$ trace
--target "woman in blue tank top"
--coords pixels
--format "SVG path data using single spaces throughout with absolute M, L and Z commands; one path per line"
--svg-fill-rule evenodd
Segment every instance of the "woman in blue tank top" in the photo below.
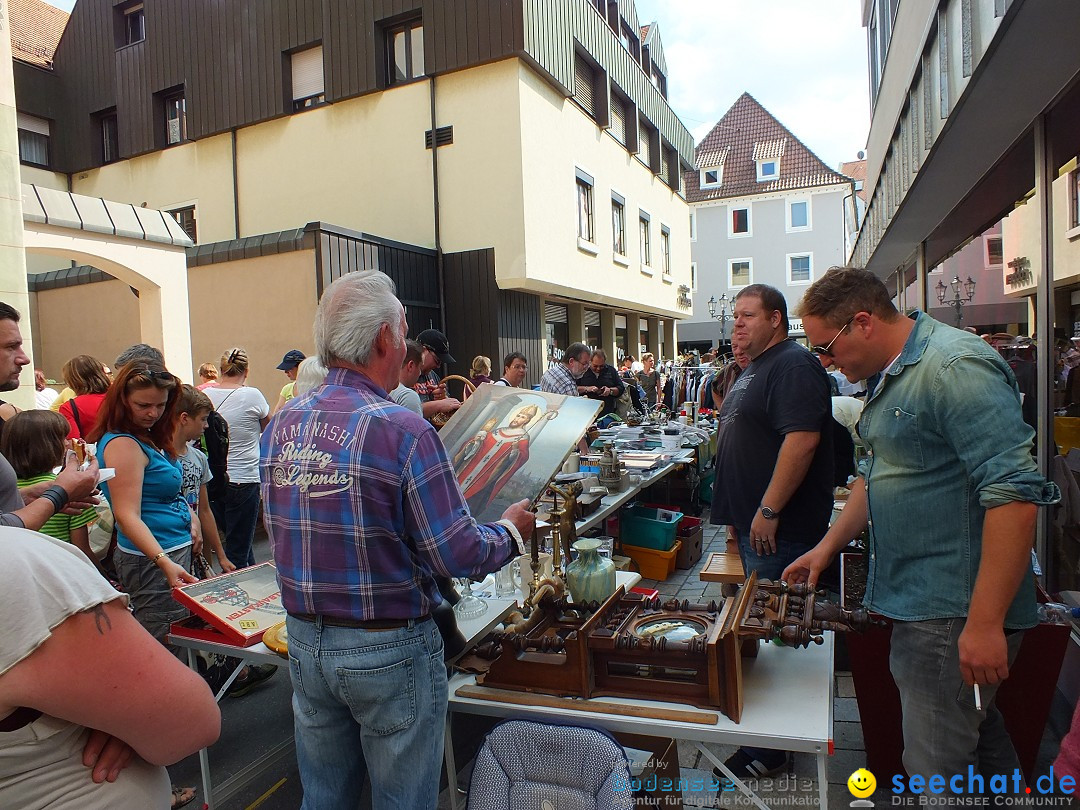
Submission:
M 189 508 L 181 494 L 181 467 L 172 443 L 177 415 L 180 381 L 157 363 L 135 360 L 118 369 L 100 409 L 98 422 L 90 436 L 98 441 L 98 454 L 103 466 L 116 470 L 115 478 L 102 486 L 116 520 L 118 546 L 114 561 L 120 583 L 129 595 L 136 619 L 156 638 L 164 643 L 172 622 L 184 618 L 188 612 L 172 598 L 171 588 L 198 580 L 190 574 L 192 543 Z

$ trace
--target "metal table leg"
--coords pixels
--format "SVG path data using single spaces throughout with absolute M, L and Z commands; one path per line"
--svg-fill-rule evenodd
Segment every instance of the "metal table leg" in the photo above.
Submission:
M 444 738 L 444 757 L 447 776 L 448 790 L 450 797 L 451 810 L 460 810 L 460 805 L 458 795 L 457 768 L 454 753 L 451 729 L 452 712 L 447 710 Z

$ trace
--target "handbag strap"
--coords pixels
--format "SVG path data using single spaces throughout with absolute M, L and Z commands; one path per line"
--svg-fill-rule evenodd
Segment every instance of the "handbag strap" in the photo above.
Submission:
M 79 433 L 80 437 L 84 437 L 85 433 L 82 426 L 77 402 L 78 397 L 75 397 L 70 401 L 71 409 L 76 426 Z

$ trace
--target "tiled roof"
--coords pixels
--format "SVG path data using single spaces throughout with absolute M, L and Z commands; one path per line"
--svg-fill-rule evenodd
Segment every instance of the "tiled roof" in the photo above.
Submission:
M 783 157 L 787 138 L 776 139 L 776 140 L 754 143 L 752 160 L 756 161 L 773 159 Z
M 698 151 L 695 156 L 696 160 L 696 164 L 699 169 L 709 169 L 718 167 L 722 167 L 725 163 L 730 147 L 724 146 L 718 149 L 707 151 Z
M 861 159 L 856 161 L 842 162 L 840 169 L 841 173 L 847 177 L 855 181 L 865 181 L 866 177 L 866 159 Z M 866 200 L 865 192 L 865 188 L 859 188 L 856 193 L 858 197 L 864 201 Z
M 695 149 L 695 168 L 684 175 L 687 202 L 695 202 L 848 182 L 848 178 L 830 168 L 752 97 L 744 92 Z M 780 172 L 777 179 L 767 182 L 757 182 L 757 160 L 780 156 Z M 723 183 L 720 187 L 701 190 L 698 168 L 709 168 L 717 165 L 724 165 Z
M 640 27 L 640 42 L 644 43 L 648 35 L 651 25 L 645 25 Z
M 41 0 L 8 0 L 10 22 L 12 57 L 31 64 L 51 68 L 54 53 L 67 23 L 69 14 Z

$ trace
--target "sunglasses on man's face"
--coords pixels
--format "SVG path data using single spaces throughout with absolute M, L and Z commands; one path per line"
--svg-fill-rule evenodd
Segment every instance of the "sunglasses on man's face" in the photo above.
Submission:
M 814 353 L 829 357 L 833 356 L 831 349 L 832 346 L 840 336 L 845 331 L 850 327 L 854 320 L 854 315 L 836 334 L 825 346 L 812 346 L 811 349 Z

